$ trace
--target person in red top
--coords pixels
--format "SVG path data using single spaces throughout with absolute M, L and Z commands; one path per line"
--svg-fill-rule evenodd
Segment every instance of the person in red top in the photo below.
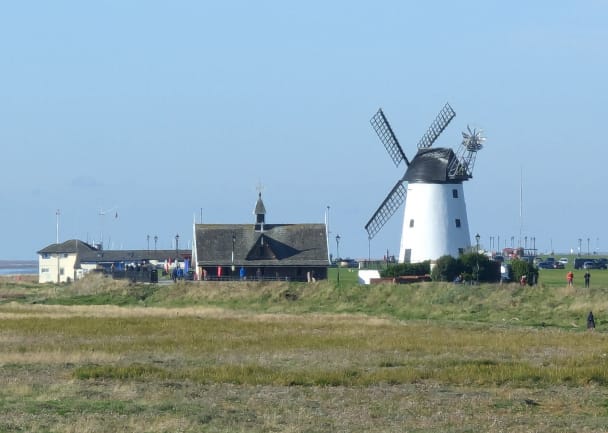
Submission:
M 567 279 L 568 285 L 569 287 L 573 286 L 573 272 L 571 271 L 570 270 L 567 274 Z

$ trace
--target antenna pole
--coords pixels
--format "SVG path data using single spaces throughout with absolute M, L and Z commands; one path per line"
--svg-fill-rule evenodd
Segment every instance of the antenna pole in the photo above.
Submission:
M 517 246 L 521 246 L 521 242 L 523 227 L 523 167 L 520 167 L 520 199 L 519 216 L 520 220 L 519 239 L 519 245 Z
M 329 227 L 329 215 L 330 207 L 329 204 L 326 208 L 325 218 L 326 228 L 327 247 L 328 255 L 328 259 L 331 263 L 331 256 L 329 244 L 329 238 L 330 234 Z
M 59 244 L 59 225 L 60 211 L 58 208 L 56 211 L 56 244 Z

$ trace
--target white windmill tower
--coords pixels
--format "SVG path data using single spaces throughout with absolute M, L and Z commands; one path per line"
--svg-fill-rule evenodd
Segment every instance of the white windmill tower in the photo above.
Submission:
M 382 227 L 405 201 L 404 217 L 399 254 L 399 262 L 420 262 L 426 260 L 433 260 L 445 255 L 457 256 L 467 250 L 471 246 L 463 186 L 463 182 L 471 178 L 477 151 L 481 150 L 484 139 L 478 131 L 467 128 L 467 132 L 463 132 L 463 141 L 457 155 L 451 148 L 433 148 L 432 145 L 456 114 L 447 103 L 418 144 L 418 151 L 411 163 L 407 158 L 381 109 L 373 117 L 370 122 L 397 167 L 404 160 L 407 167 L 405 174 L 397 183 L 365 226 L 369 239 L 373 238 Z

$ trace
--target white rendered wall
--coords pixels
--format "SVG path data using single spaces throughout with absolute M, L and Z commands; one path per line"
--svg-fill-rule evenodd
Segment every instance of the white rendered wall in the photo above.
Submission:
M 466 251 L 470 246 L 470 238 L 463 187 L 462 183 L 452 184 L 408 183 L 408 187 L 405 205 L 403 225 L 399 257 L 399 262 L 404 263 L 406 256 L 406 250 L 411 250 L 409 262 L 414 263 L 429 260 L 434 260 L 447 254 L 457 258 L 461 250 Z M 460 220 L 460 227 L 457 227 L 456 220 Z M 454 198 L 453 190 L 456 190 L 457 198 Z

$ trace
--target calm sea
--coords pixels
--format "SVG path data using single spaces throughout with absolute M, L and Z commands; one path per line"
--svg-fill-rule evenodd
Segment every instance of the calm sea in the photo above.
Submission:
M 17 275 L 38 274 L 38 262 L 35 260 L 0 260 L 0 275 Z

